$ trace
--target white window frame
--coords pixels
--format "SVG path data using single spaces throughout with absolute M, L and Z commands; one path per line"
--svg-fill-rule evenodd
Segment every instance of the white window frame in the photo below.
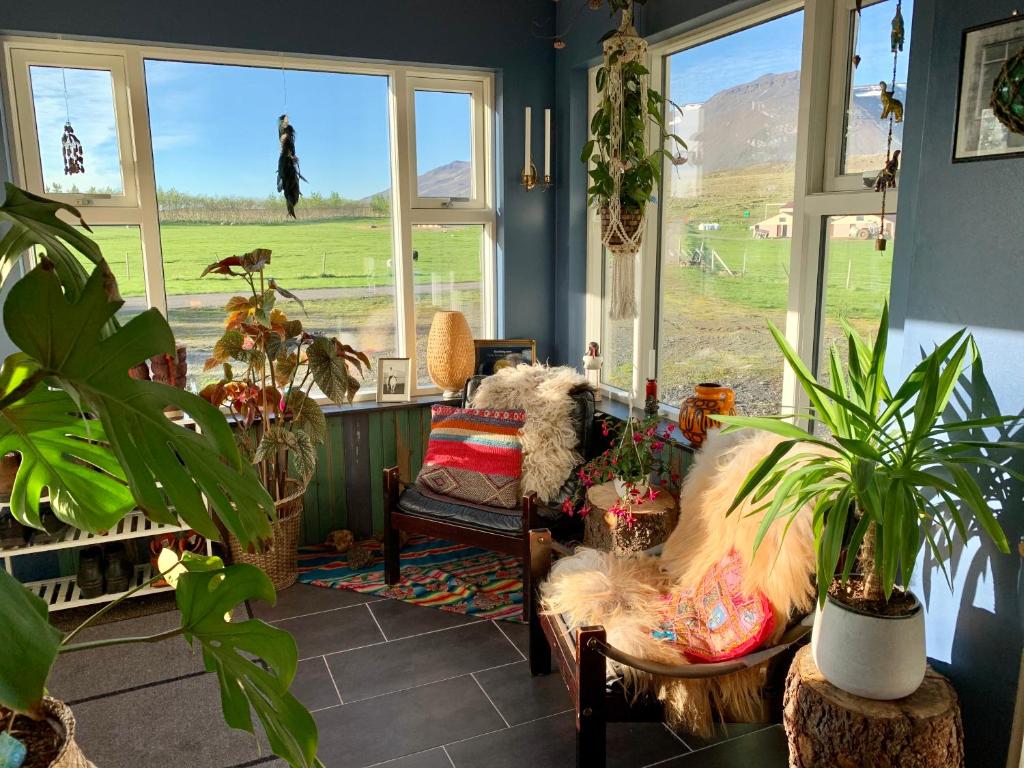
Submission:
M 839 175 L 852 52 L 851 15 L 855 0 L 770 0 L 651 47 L 648 56 L 652 84 L 663 89 L 667 81 L 665 62 L 667 56 L 743 30 L 802 8 L 804 13 L 789 287 L 785 331 L 788 340 L 813 370 L 816 349 L 824 332 L 823 286 L 827 285 L 826 230 L 828 217 L 851 214 L 878 215 L 881 195 L 863 186 L 860 174 Z M 649 204 L 646 233 L 638 260 L 638 314 L 634 336 L 632 392 L 601 385 L 611 399 L 638 401 L 642 396 L 644 379 L 654 373 L 647 370 L 649 349 L 656 348 L 657 322 L 660 300 L 657 282 L 660 254 L 660 212 L 657 202 Z M 603 256 L 597 212 L 588 211 L 586 329 L 589 338 L 601 338 L 602 318 Z M 809 407 L 793 372 L 786 366 L 783 377 L 782 412 L 804 412 Z M 590 113 L 596 108 L 595 66 L 590 71 Z M 887 199 L 887 214 L 896 215 L 898 195 L 890 190 Z M 667 416 L 676 417 L 679 409 L 672 403 L 660 403 L 660 411 Z M 663 167 L 663 178 L 670 171 Z
M 291 56 L 243 51 L 175 48 L 124 43 L 58 40 L 0 35 L 3 55 L 0 64 L 9 124 L 4 126 L 14 151 L 11 164 L 15 183 L 29 191 L 85 207 L 84 215 L 89 224 L 138 226 L 140 230 L 148 305 L 167 313 L 145 70 L 146 59 L 386 76 L 388 81 L 393 243 L 395 274 L 396 342 L 398 356 L 411 357 L 412 369 L 417 370 L 415 311 L 412 259 L 412 227 L 417 224 L 481 225 L 482 336 L 493 339 L 497 331 L 496 219 L 494 181 L 494 74 L 484 70 L 453 70 L 348 61 L 340 58 Z M 113 73 L 125 201 L 114 201 L 106 196 L 48 195 L 43 190 L 30 88 L 26 91 L 29 64 L 108 69 Z M 465 92 L 472 94 L 473 196 L 468 202 L 416 197 L 413 89 Z M 437 394 L 440 388 L 414 385 L 413 395 Z M 355 396 L 359 400 L 374 400 L 375 388 L 366 387 Z

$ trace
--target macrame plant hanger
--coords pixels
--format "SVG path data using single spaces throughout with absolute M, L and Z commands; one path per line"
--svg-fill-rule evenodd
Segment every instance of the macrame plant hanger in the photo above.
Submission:
M 75 134 L 70 119 L 70 110 L 65 68 L 61 68 L 63 88 L 66 110 L 66 121 L 62 137 L 62 151 L 65 175 L 71 175 L 85 173 L 83 148 L 81 142 Z
M 613 191 L 606 208 L 601 211 L 602 225 L 602 242 L 613 256 L 613 264 L 609 315 L 612 320 L 634 319 L 637 315 L 635 292 L 635 257 L 641 246 L 645 209 L 623 211 L 620 198 L 623 175 L 630 168 L 622 158 L 622 131 L 625 94 L 624 90 L 623 65 L 633 62 L 643 62 L 647 51 L 646 41 L 639 36 L 632 22 L 633 9 L 630 3 L 623 11 L 620 26 L 603 44 L 604 63 L 607 73 L 605 96 L 611 103 L 611 123 L 609 131 L 609 156 L 605 157 L 613 180 Z M 648 118 L 646 98 L 640 98 L 641 120 L 646 127 Z M 641 93 L 646 93 L 649 78 L 645 74 Z

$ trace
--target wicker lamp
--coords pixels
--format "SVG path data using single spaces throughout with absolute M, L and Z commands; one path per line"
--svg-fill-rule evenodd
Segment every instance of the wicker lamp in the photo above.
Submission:
M 432 381 L 444 390 L 444 397 L 449 398 L 457 396 L 468 378 L 472 376 L 475 365 L 475 352 L 472 333 L 462 312 L 445 310 L 434 313 L 427 343 L 427 368 Z

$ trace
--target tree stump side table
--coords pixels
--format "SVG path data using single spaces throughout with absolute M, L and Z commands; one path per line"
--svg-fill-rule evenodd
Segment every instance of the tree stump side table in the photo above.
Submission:
M 962 726 L 956 693 L 947 679 L 929 668 L 921 686 L 913 695 L 894 701 L 873 701 L 844 692 L 827 682 L 815 665 L 808 645 L 796 653 L 786 681 L 783 719 L 789 747 L 789 768 L 963 768 L 964 762 Z
M 617 556 L 629 556 L 663 543 L 674 529 L 678 516 L 676 499 L 667 489 L 660 489 L 656 498 L 631 508 L 632 524 L 608 511 L 619 499 L 613 483 L 605 483 L 589 488 L 587 498 L 592 510 L 585 520 L 584 546 L 610 552 Z

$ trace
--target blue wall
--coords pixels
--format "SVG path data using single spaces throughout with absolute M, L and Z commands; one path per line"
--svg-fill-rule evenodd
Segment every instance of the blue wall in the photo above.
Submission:
M 265 0 L 174 0 L 170 2 L 49 0 L 37 2 L 4 2 L 0 8 L 0 29 L 9 32 L 59 34 L 191 46 L 207 46 L 495 69 L 498 74 L 497 95 L 499 149 L 497 167 L 499 262 L 499 335 L 537 339 L 540 357 L 550 355 L 553 328 L 552 251 L 554 232 L 554 197 L 551 191 L 526 192 L 517 184 L 521 166 L 524 105 L 534 107 L 534 155 L 542 150 L 543 132 L 540 117 L 554 102 L 554 51 L 550 42 L 534 36 L 532 23 L 552 16 L 550 0 L 376 0 L 372 2 L 304 2 L 276 3 Z M 183 115 L 182 119 L 201 119 L 201 115 Z
M 955 411 L 988 415 L 994 406 L 1006 414 L 1024 411 L 1024 314 L 1021 310 L 1021 293 L 1024 288 L 1024 221 L 1024 159 L 1011 159 L 961 163 L 951 162 L 963 29 L 1006 17 L 1013 6 L 994 0 L 916 0 L 899 205 L 900 224 L 895 245 L 891 301 L 894 323 L 891 363 L 905 373 L 919 361 L 922 353 L 961 327 L 970 328 L 980 347 L 991 392 L 974 384 L 966 388 Z M 977 537 L 956 553 L 952 594 L 940 573 L 927 567 L 917 586 L 928 608 L 928 651 L 936 666 L 951 677 L 962 701 L 969 766 L 1005 766 L 1022 641 L 1022 607 L 1018 590 L 1021 561 L 1016 552 L 1005 556 Z M 1024 530 L 1024 491 L 1020 484 L 983 476 L 980 480 L 1014 549 Z

